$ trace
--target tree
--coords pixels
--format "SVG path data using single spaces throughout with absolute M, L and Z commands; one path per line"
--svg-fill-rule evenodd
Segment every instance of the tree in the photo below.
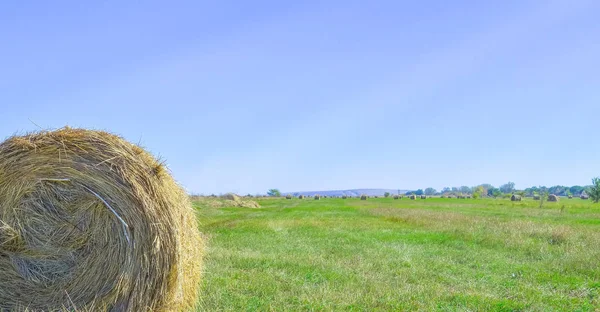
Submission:
M 494 189 L 495 187 L 490 184 L 486 183 L 479 185 L 482 186 L 484 190 L 483 196 L 484 194 L 484 196 L 488 194 L 488 191 Z
M 271 197 L 279 197 L 281 196 L 281 192 L 277 189 L 270 189 L 269 191 L 268 189 L 267 195 Z
M 517 191 L 516 194 L 520 196 L 522 197 L 520 198 L 524 198 L 526 194 L 527 193 L 523 190 L 519 191 Z
M 499 187 L 499 188 L 501 192 L 506 194 L 510 194 L 514 191 L 515 183 L 513 182 L 509 182 L 505 184 Z
M 429 187 L 425 189 L 424 192 L 425 195 L 435 195 L 436 191 L 437 192 L 434 188 Z
M 486 192 L 483 186 L 481 184 L 480 186 L 474 187 L 473 193 L 473 197 L 476 199 L 481 198 L 479 197 L 485 196 L 483 195 L 487 193 Z
M 461 193 L 466 194 L 470 194 L 471 192 L 471 188 L 467 186 L 461 186 L 460 189 L 459 189 Z
M 491 190 L 492 192 L 491 197 L 492 195 L 495 199 L 496 198 L 502 195 L 502 193 L 499 189 L 495 188 Z
M 390 193 L 389 192 L 385 192 L 384 194 L 384 198 L 385 196 L 386 198 L 390 196 Z
M 442 193 L 449 193 L 451 190 L 452 189 L 448 187 L 444 187 L 442 191 Z
M 586 192 L 590 199 L 595 203 L 596 203 L 600 202 L 600 178 L 597 177 L 592 179 L 592 186 L 587 189 Z
M 418 196 L 425 194 L 423 193 L 425 192 L 421 189 L 419 189 L 413 193 Z
M 569 191 L 575 196 L 579 196 L 584 191 L 584 187 L 575 185 L 577 186 L 574 186 L 570 187 Z

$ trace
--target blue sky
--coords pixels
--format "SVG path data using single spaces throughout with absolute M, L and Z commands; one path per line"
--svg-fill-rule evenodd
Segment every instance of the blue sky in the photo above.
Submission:
M 600 1 L 536 1 L 211 1 L 126 3 L 122 1 L 85 2 L 69 1 L 29 4 L 18 2 L 0 4 L 0 138 L 33 130 L 69 126 L 109 130 L 137 143 L 165 159 L 176 179 L 191 193 L 264 193 L 269 188 L 291 191 L 361 188 L 391 188 L 406 189 L 515 182 L 516 186 L 589 184 L 592 177 L 600 175 L 600 147 L 597 142 L 600 107 Z

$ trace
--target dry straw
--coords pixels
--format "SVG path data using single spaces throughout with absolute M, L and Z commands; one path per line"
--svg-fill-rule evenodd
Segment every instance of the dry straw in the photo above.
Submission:
M 187 195 L 175 182 L 162 164 L 141 148 L 107 132 L 65 128 L 60 130 L 13 137 L 0 144 L 0 311 L 181 311 L 192 310 L 196 304 L 203 250 L 203 241 L 197 229 L 197 221 Z

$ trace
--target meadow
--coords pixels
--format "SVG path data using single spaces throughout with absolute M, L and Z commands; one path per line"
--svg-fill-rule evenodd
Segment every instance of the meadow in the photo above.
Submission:
M 558 203 L 545 203 L 541 209 L 538 202 L 531 199 L 515 202 L 505 199 L 450 199 L 432 198 L 424 200 L 381 198 L 367 200 L 327 198 L 321 199 L 257 199 L 262 208 L 204 207 L 198 201 L 194 204 L 201 221 L 201 230 L 209 241 L 206 258 L 199 311 L 402 311 L 407 310 L 438 311 L 600 311 L 600 205 L 583 200 L 562 198 Z

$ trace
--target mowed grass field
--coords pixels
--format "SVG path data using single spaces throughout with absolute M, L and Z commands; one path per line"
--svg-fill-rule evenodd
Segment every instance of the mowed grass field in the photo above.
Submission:
M 311 199 L 259 199 L 262 208 L 208 208 L 195 204 L 202 221 L 201 229 L 209 240 L 199 311 L 332 311 L 394 311 L 411 310 L 434 311 L 600 311 L 600 205 L 578 199 L 563 199 L 558 203 L 545 203 L 543 208 L 529 198 L 519 203 L 504 199 L 433 199 L 417 200 L 382 198 L 367 200 L 326 198 L 318 201 Z

